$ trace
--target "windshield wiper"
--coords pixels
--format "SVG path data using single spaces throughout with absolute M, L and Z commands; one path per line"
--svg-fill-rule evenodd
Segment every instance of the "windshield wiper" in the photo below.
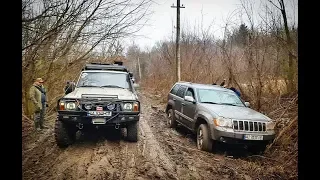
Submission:
M 219 104 L 218 103 L 212 102 L 200 102 L 203 103 L 215 104 Z
M 115 85 L 104 85 L 99 87 L 109 87 L 120 88 L 124 89 L 126 88 Z
M 230 103 L 220 103 L 221 105 L 225 105 L 238 106 L 238 105 Z
M 97 87 L 99 86 L 86 85 L 82 85 L 80 86 L 78 87 Z
M 226 105 L 237 106 L 239 105 L 228 103 L 222 103 L 208 102 L 200 102 L 203 103 L 215 104 L 222 105 Z

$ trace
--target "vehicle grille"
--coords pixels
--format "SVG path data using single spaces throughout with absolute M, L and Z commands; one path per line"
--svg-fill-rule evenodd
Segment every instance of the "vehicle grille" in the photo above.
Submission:
M 253 121 L 239 120 L 233 120 L 233 129 L 238 131 L 242 131 L 257 132 L 262 132 L 266 131 L 266 123 L 262 122 Z
M 95 111 L 98 106 L 103 108 L 103 111 L 110 111 L 107 107 L 107 105 L 110 103 L 94 103 L 96 104 L 92 104 L 92 106 L 91 110 Z M 111 111 L 121 111 L 121 105 L 118 103 L 113 103 L 115 104 L 115 108 Z M 84 103 L 83 105 L 82 103 L 82 109 L 86 110 L 85 107 Z

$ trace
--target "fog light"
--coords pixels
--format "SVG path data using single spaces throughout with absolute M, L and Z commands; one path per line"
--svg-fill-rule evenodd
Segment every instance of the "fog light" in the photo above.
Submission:
M 226 142 L 226 140 L 222 137 L 220 137 L 220 141 L 222 142 Z
M 89 110 L 92 108 L 92 105 L 90 104 L 86 104 L 85 107 L 88 111 Z
M 110 111 L 114 109 L 115 109 L 116 105 L 115 107 L 115 104 L 112 103 L 107 105 L 108 110 L 110 110 Z

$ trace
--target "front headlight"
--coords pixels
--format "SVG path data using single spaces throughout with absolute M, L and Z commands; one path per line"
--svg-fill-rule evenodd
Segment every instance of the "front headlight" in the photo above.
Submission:
M 132 103 L 126 103 L 123 105 L 123 109 L 126 111 L 132 111 L 133 106 Z
M 66 109 L 69 110 L 75 110 L 76 108 L 76 103 L 74 102 L 67 102 L 66 105 Z
M 274 130 L 275 124 L 275 122 L 271 121 L 269 122 L 267 122 L 266 124 L 266 128 L 267 132 L 269 130 Z
M 124 103 L 123 106 L 123 110 L 126 111 L 131 111 L 138 112 L 139 110 L 139 103 L 137 102 L 133 102 L 135 103 Z
M 227 118 L 220 117 L 215 119 L 214 120 L 214 124 L 217 126 L 221 127 L 225 127 L 232 128 L 232 120 Z

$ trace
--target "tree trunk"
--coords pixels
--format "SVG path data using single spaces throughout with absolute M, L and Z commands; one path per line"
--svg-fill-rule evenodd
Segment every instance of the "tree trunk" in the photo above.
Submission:
M 290 92 L 295 91 L 294 78 L 294 69 L 293 62 L 292 45 L 292 39 L 291 39 L 289 30 L 287 22 L 287 18 L 284 4 L 283 0 L 280 1 L 281 8 L 281 12 L 283 17 L 284 23 L 285 32 L 287 40 L 288 52 L 288 69 L 287 78 L 289 82 L 288 87 L 288 92 Z

